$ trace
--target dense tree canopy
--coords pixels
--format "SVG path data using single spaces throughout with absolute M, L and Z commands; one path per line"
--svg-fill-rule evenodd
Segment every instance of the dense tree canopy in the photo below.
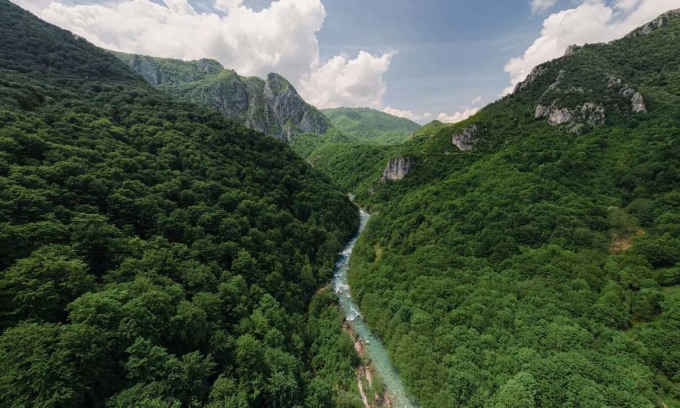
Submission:
M 375 213 L 356 247 L 351 264 L 350 280 L 367 320 L 384 341 L 409 390 L 424 407 L 625 407 L 680 406 L 680 287 L 680 47 L 680 20 L 670 20 L 648 35 L 634 35 L 612 43 L 587 46 L 566 57 L 546 64 L 537 79 L 461 124 L 447 125 L 435 122 L 420 129 L 408 144 L 386 148 L 336 140 L 309 154 L 309 160 L 335 180 Z M 551 104 L 572 109 L 589 102 L 605 107 L 605 122 L 577 127 L 548 125 L 546 118 L 534 118 L 537 104 Z M 411 157 L 415 166 L 403 181 L 380 181 L 388 158 Z M 474 123 L 477 127 L 475 150 L 464 153 L 452 144 L 452 137 Z M 629 93 L 613 77 L 643 95 L 648 112 L 633 113 Z
M 0 406 L 71 407 L 75 406 L 140 407 L 223 406 L 334 407 L 337 399 L 331 373 L 322 376 L 324 357 L 313 354 L 311 330 L 324 322 L 307 319 L 308 306 L 315 291 L 329 280 L 336 254 L 358 225 L 358 212 L 346 197 L 281 143 L 195 106 L 174 102 L 145 83 L 116 58 L 72 34 L 45 23 L 6 1 L 0 0 L 0 196 Z M 328 321 L 337 321 L 338 315 L 326 315 Z

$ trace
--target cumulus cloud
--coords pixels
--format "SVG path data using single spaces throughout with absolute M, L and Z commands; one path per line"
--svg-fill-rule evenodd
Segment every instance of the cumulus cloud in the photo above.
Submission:
M 534 67 L 542 63 L 563 55 L 567 47 L 572 44 L 581 45 L 588 43 L 606 42 L 619 38 L 656 17 L 666 11 L 680 7 L 680 0 L 618 0 L 608 3 L 603 0 L 587 0 L 573 8 L 552 14 L 544 21 L 541 35 L 524 53 L 521 57 L 512 58 L 505 66 L 505 72 L 509 73 L 511 85 L 503 91 L 503 95 L 512 92 L 516 84 L 524 80 Z
M 481 108 L 476 107 L 472 108 L 467 108 L 461 111 L 456 112 L 452 115 L 448 115 L 445 113 L 440 113 L 437 119 L 441 122 L 446 123 L 455 123 L 460 122 L 472 116 L 478 112 Z
M 460 122 L 476 114 L 481 108 L 483 104 L 483 99 L 480 95 L 472 100 L 470 106 L 461 108 L 462 109 L 450 115 L 445 113 L 440 113 L 437 118 L 440 122 L 447 123 L 455 123 Z
M 557 0 L 531 0 L 530 3 L 533 15 L 534 14 L 536 14 L 541 13 L 553 7 L 557 2 Z
M 323 64 L 317 64 L 307 77 L 302 79 L 300 91 L 310 103 L 316 106 L 331 108 L 340 107 L 355 107 L 364 106 L 376 108 L 380 108 L 387 88 L 382 76 L 387 72 L 395 52 L 387 52 L 378 57 L 372 55 L 362 50 L 355 59 L 350 59 L 344 55 L 335 56 Z
M 407 110 L 401 110 L 394 108 L 388 106 L 383 109 L 383 112 L 394 116 L 408 119 L 417 122 L 422 122 L 431 120 L 433 116 L 431 113 L 417 114 Z
M 104 48 L 118 51 L 189 60 L 203 58 L 213 58 L 243 75 L 265 76 L 268 72 L 277 72 L 292 81 L 304 97 L 323 107 L 346 105 L 380 105 L 386 89 L 383 76 L 388 69 L 394 53 L 390 52 L 375 56 L 363 51 L 354 59 L 344 55 L 335 57 L 324 63 L 320 59 L 317 35 L 327 15 L 321 0 L 275 0 L 267 7 L 257 11 L 245 5 L 243 0 L 212 0 L 211 4 L 216 12 L 199 12 L 186 0 L 162 0 L 163 5 L 151 0 L 124 0 L 94 4 L 74 4 L 66 0 L 13 0 L 14 2 L 50 22 L 73 32 Z

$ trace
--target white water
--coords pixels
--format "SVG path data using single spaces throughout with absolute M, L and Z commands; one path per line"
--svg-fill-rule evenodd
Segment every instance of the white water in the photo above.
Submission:
M 387 391 L 394 399 L 394 408 L 416 408 L 417 406 L 407 395 L 398 373 L 390 361 L 387 352 L 378 338 L 374 335 L 364 321 L 363 316 L 351 295 L 348 279 L 349 260 L 357 240 L 370 218 L 370 214 L 361 209 L 361 223 L 357 235 L 345 248 L 335 266 L 333 285 L 346 318 L 350 323 L 357 337 L 362 341 L 365 352 L 384 384 Z

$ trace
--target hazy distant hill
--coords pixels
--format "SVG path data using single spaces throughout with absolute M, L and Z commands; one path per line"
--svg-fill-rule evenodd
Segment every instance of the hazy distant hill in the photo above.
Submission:
M 326 109 L 321 111 L 329 118 L 334 127 L 349 136 L 354 137 L 360 140 L 366 140 L 380 144 L 397 144 L 406 141 L 411 135 L 415 131 L 420 128 L 420 125 L 407 119 L 397 117 L 377 110 L 366 108 L 339 108 L 335 109 Z

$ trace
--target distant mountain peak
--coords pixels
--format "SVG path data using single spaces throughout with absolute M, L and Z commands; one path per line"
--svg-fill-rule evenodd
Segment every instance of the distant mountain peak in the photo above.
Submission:
M 288 141 L 303 133 L 324 134 L 331 126 L 330 121 L 317 109 L 304 101 L 297 91 L 287 79 L 276 73 L 269 73 L 265 79 L 254 77 L 242 77 L 231 69 L 226 69 L 217 61 L 210 59 L 202 59 L 195 61 L 186 61 L 145 56 L 114 53 L 147 81 L 167 92 L 186 100 L 213 108 L 229 117 L 240 121 L 249 127 L 281 140 Z

